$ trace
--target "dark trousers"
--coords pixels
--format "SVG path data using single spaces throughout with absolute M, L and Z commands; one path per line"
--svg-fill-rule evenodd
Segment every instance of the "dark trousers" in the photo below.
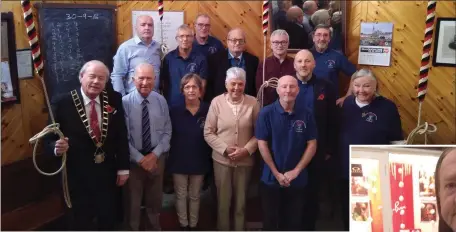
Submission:
M 260 184 L 262 206 L 263 208 L 263 231 L 292 230 L 301 230 L 302 226 L 302 220 L 303 206 L 305 202 L 306 196 L 305 197 L 306 190 L 305 188 L 287 187 L 284 188 L 275 186 L 269 186 L 263 183 Z
M 309 173 L 308 184 L 306 187 L 306 199 L 307 199 L 303 208 L 303 229 L 305 231 L 315 231 L 316 224 L 319 214 L 319 202 L 320 204 L 319 197 L 319 190 L 322 182 L 324 178 L 319 175 L 318 170 L 315 164 L 311 163 L 309 166 L 308 173 Z
M 78 231 L 93 230 L 99 230 L 110 231 L 115 229 L 115 225 L 118 218 L 117 214 L 119 197 L 118 189 L 115 185 L 115 179 L 107 178 L 102 180 L 100 179 L 94 182 L 85 187 L 79 186 L 73 189 L 70 181 L 70 194 L 72 206 L 70 210 L 70 230 Z M 98 186 L 95 185 L 99 182 Z

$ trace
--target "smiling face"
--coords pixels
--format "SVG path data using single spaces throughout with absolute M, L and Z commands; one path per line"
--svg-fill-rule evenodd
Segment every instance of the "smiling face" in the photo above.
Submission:
M 441 164 L 440 170 L 438 170 L 439 174 L 439 190 L 438 195 L 440 203 L 440 217 L 451 227 L 453 231 L 456 231 L 456 167 L 456 149 L 451 150 L 443 160 Z
M 295 101 L 297 96 L 299 92 L 298 82 L 297 81 L 294 77 L 290 76 L 284 76 L 279 79 L 278 83 L 277 92 L 281 101 L 285 103 L 289 104 Z
M 227 92 L 230 98 L 235 101 L 240 99 L 244 93 L 245 87 L 245 83 L 243 80 L 236 78 L 232 78 L 226 82 L 226 86 Z
M 243 31 L 240 29 L 235 29 L 228 33 L 227 44 L 228 49 L 232 54 L 236 53 L 240 53 L 244 51 L 245 49 L 245 37 Z
M 211 26 L 210 22 L 210 18 L 204 15 L 200 15 L 195 21 L 195 28 L 196 36 L 201 38 L 205 38 L 209 36 L 210 30 L 210 26 Z
M 307 50 L 300 50 L 296 55 L 294 61 L 294 67 L 296 71 L 299 76 L 305 78 L 309 77 L 312 73 L 316 65 L 312 53 Z
M 178 31 L 176 37 L 178 43 L 178 47 L 182 49 L 189 49 L 193 46 L 192 45 L 194 38 L 194 36 L 192 30 L 189 28 L 185 28 L 187 29 L 178 29 Z
M 317 30 L 316 28 L 313 38 L 314 46 L 318 48 L 319 49 L 323 50 L 327 49 L 330 41 L 330 30 L 329 30 L 325 28 L 318 28 Z
M 88 65 L 85 70 L 80 76 L 80 80 L 82 89 L 87 96 L 92 99 L 96 98 L 104 89 L 107 81 L 109 73 L 106 67 L 102 64 L 97 62 L 93 62 Z
M 141 96 L 146 97 L 152 92 L 155 84 L 155 75 L 154 70 L 152 65 L 148 64 L 141 64 L 136 68 L 135 73 L 133 80 L 136 88 L 141 95 Z
M 285 35 L 279 35 L 281 34 L 277 35 L 271 36 L 271 48 L 275 56 L 282 56 L 287 54 L 288 47 L 289 43 L 289 40 L 287 36 Z
M 361 77 L 354 79 L 353 84 L 353 90 L 355 97 L 356 95 L 357 100 L 363 103 L 369 103 L 372 101 L 376 91 L 377 85 L 377 83 L 372 77 L 366 76 L 362 77 Z

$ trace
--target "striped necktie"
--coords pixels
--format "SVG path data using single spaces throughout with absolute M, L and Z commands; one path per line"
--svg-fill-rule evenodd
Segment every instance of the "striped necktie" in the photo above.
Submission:
M 150 125 L 150 121 L 148 109 L 147 104 L 148 104 L 148 100 L 146 99 L 144 99 L 142 103 L 142 151 L 145 153 L 150 153 L 152 149 L 151 138 Z

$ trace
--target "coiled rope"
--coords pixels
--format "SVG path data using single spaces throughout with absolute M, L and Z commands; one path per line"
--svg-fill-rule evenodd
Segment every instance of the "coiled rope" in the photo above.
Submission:
M 418 85 L 418 96 L 419 101 L 418 118 L 417 126 L 409 135 L 407 139 L 407 144 L 413 144 L 414 140 L 417 135 L 424 135 L 425 139 L 425 144 L 427 144 L 427 137 L 428 135 L 437 131 L 437 127 L 433 124 L 426 123 L 420 125 L 421 121 L 422 111 L 422 104 L 425 98 L 427 91 L 428 74 L 429 70 L 430 62 L 430 52 L 432 44 L 433 28 L 434 30 L 435 13 L 437 1 L 428 1 L 427 9 L 427 13 L 425 25 L 425 34 L 423 44 L 423 49 L 421 61 L 420 74 Z
M 278 86 L 278 78 L 274 77 L 268 80 L 263 82 L 263 83 L 260 87 L 258 91 L 257 98 L 257 99 L 260 103 L 260 106 L 263 107 L 264 95 L 264 89 L 268 87 L 270 87 L 276 89 Z
M 59 124 L 54 122 L 55 121 L 45 83 L 43 77 L 43 61 L 40 50 L 40 46 L 39 44 L 35 26 L 30 2 L 29 0 L 21 1 L 21 3 L 26 29 L 29 40 L 29 44 L 31 48 L 32 52 L 32 56 L 35 70 L 42 84 L 47 105 L 52 123 L 46 127 L 40 132 L 31 138 L 29 142 L 34 145 L 32 157 L 34 166 L 39 173 L 48 176 L 52 176 L 62 172 L 62 185 L 64 196 L 65 201 L 69 209 L 72 207 L 68 186 L 66 166 L 67 155 L 65 152 L 62 156 L 62 162 L 61 166 L 57 171 L 50 173 L 45 172 L 40 169 L 37 164 L 36 159 L 38 145 L 40 140 L 49 133 L 53 133 L 58 135 L 60 139 L 64 139 L 64 135 L 59 129 Z

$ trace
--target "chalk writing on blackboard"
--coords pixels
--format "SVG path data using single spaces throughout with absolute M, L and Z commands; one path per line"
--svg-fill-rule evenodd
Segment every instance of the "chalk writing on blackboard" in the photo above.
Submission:
M 98 14 L 94 13 L 96 14 L 92 14 L 94 15 L 84 13 L 80 15 L 76 14 L 66 14 L 66 18 L 64 19 L 68 20 L 83 19 L 81 18 L 86 19 L 98 19 Z

